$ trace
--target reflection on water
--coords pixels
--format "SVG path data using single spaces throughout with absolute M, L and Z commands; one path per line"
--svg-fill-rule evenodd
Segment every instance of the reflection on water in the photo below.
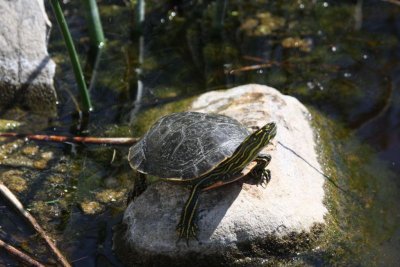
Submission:
M 132 9 L 122 1 L 100 1 L 100 9 L 108 45 L 99 66 L 96 82 L 91 91 L 95 108 L 87 130 L 92 135 L 136 135 L 126 126 L 135 103 L 138 67 L 144 87 L 141 109 L 146 109 L 207 91 L 248 83 L 260 83 L 276 87 L 282 92 L 297 97 L 314 111 L 321 137 L 327 139 L 326 148 L 329 158 L 326 169 L 339 185 L 355 196 L 350 198 L 327 183 L 329 194 L 327 202 L 333 216 L 329 220 L 332 228 L 314 251 L 293 257 L 292 263 L 301 262 L 316 265 L 337 264 L 350 265 L 394 265 L 399 262 L 400 238 L 400 174 L 400 74 L 399 54 L 400 22 L 400 6 L 390 2 L 361 0 L 351 2 L 306 0 L 302 1 L 251 1 L 173 1 L 161 4 L 156 1 L 147 2 L 146 19 L 139 34 L 132 25 Z M 110 227 L 121 215 L 123 200 L 117 197 L 116 201 L 107 202 L 101 196 L 113 190 L 112 196 L 116 196 L 124 188 L 128 188 L 132 175 L 123 156 L 126 150 L 118 150 L 116 162 L 110 163 L 112 149 L 64 146 L 52 146 L 56 157 L 49 164 L 49 172 L 56 169 L 62 174 L 57 178 L 34 174 L 35 170 L 29 170 L 33 189 L 20 195 L 56 234 L 76 266 L 96 265 L 108 261 L 110 265 L 119 265 L 110 251 Z M 50 122 L 50 126 L 44 126 L 43 118 L 37 119 L 42 123 L 29 123 L 33 116 L 10 113 L 3 115 L 10 119 L 28 121 L 23 130 L 63 134 L 75 134 L 79 124 L 72 95 L 77 95 L 72 73 L 57 29 L 53 29 L 49 50 L 59 66 L 56 81 L 59 97 L 59 118 Z M 83 58 L 88 45 L 84 18 L 75 2 L 65 6 L 68 11 L 67 17 Z M 59 216 L 34 207 L 59 198 L 50 205 L 61 212 Z M 144 62 L 139 66 L 138 36 L 144 36 Z M 98 207 L 97 215 L 82 215 L 86 207 Z M 17 168 L 25 170 L 26 166 L 6 166 L 2 164 L 0 168 L 1 173 Z M 67 176 L 60 170 L 60 165 L 67 164 Z

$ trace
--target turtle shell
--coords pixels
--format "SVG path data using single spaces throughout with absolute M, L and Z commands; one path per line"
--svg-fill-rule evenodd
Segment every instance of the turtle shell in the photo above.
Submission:
M 203 174 L 212 169 L 225 159 L 233 154 L 235 150 L 250 133 L 247 129 L 236 120 L 227 116 L 194 112 L 183 112 L 179 113 L 174 113 L 160 118 L 142 138 L 140 141 L 130 148 L 129 152 L 128 159 L 132 168 L 140 172 L 164 178 L 175 178 L 190 179 L 195 178 Z

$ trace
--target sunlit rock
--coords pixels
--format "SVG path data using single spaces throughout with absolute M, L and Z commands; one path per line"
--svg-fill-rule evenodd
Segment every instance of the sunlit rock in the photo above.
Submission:
M 34 111 L 44 112 L 48 115 L 55 113 L 56 107 L 56 94 L 54 89 L 53 80 L 55 69 L 55 64 L 49 56 L 47 50 L 47 41 L 49 33 L 49 29 L 51 25 L 44 10 L 43 0 L 36 1 L 26 0 L 19 0 L 15 1 L 0 1 L 0 97 L 0 108 L 15 106 L 17 104 Z
M 295 98 L 283 95 L 273 88 L 259 85 L 246 85 L 223 91 L 215 91 L 203 94 L 195 100 L 191 107 L 193 111 L 224 114 L 233 117 L 251 129 L 272 121 L 277 122 L 278 130 L 272 146 L 268 146 L 265 151 L 273 156 L 269 167 L 273 177 L 266 187 L 254 185 L 249 181 L 236 182 L 201 194 L 198 214 L 199 240 L 190 240 L 188 246 L 185 241 L 177 242 L 176 227 L 184 204 L 189 194 L 189 189 L 177 185 L 161 182 L 153 184 L 127 207 L 124 215 L 123 224 L 116 233 L 114 240 L 114 249 L 121 259 L 129 266 L 133 265 L 164 266 L 172 265 L 189 266 L 199 266 L 233 264 L 245 265 L 247 257 L 267 258 L 273 255 L 287 255 L 309 249 L 314 241 L 322 231 L 327 210 L 323 203 L 324 195 L 324 179 L 315 149 L 314 132 L 310 125 L 311 116 L 306 108 Z

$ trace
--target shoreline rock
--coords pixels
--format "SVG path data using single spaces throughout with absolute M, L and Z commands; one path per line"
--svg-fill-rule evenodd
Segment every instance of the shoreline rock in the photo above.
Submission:
M 265 188 L 253 184 L 249 181 L 241 181 L 210 191 L 202 193 L 199 208 L 199 241 L 191 240 L 188 247 L 184 241 L 177 243 L 177 235 L 175 229 L 182 208 L 190 189 L 162 182 L 153 184 L 126 208 L 122 226 L 116 232 L 114 239 L 114 250 L 126 265 L 169 265 L 212 266 L 236 263 L 240 266 L 245 264 L 244 259 L 254 257 L 267 259 L 273 256 L 280 256 L 309 249 L 322 231 L 327 210 L 323 203 L 324 195 L 324 178 L 317 158 L 313 131 L 309 123 L 310 115 L 305 107 L 295 98 L 283 95 L 273 88 L 260 85 L 251 84 L 222 91 L 209 92 L 200 96 L 193 102 L 191 110 L 208 113 L 219 113 L 235 118 L 248 127 L 261 126 L 270 121 L 275 121 L 278 126 L 278 132 L 272 146 L 267 147 L 265 152 L 270 153 L 273 159 L 268 167 L 272 174 L 272 179 Z
M 55 72 L 55 64 L 47 52 L 47 45 L 48 31 L 51 25 L 44 10 L 44 5 L 43 1 L 17 0 L 19 1 L 0 1 L 0 22 L 2 26 L 0 29 L 0 108 L 7 108 L 19 105 L 33 111 L 50 115 L 54 115 L 56 111 L 56 93 L 54 88 L 53 79 Z

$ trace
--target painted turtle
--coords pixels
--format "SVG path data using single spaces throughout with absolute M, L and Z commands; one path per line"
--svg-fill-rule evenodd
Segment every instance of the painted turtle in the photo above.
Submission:
M 276 134 L 277 127 L 275 123 L 269 123 L 250 134 L 248 130 L 235 119 L 223 115 L 192 112 L 180 112 L 161 117 L 142 138 L 139 142 L 130 148 L 128 157 L 131 167 L 141 173 L 159 177 L 163 180 L 180 184 L 192 186 L 190 195 L 183 209 L 177 229 L 180 238 L 197 237 L 197 227 L 195 223 L 196 211 L 199 195 L 202 191 L 214 188 L 232 182 L 249 174 L 257 178 L 258 183 L 268 182 L 270 178 L 270 170 L 264 170 L 272 158 L 268 155 L 258 153 L 262 150 Z M 144 179 L 136 179 L 133 192 L 143 191 Z

